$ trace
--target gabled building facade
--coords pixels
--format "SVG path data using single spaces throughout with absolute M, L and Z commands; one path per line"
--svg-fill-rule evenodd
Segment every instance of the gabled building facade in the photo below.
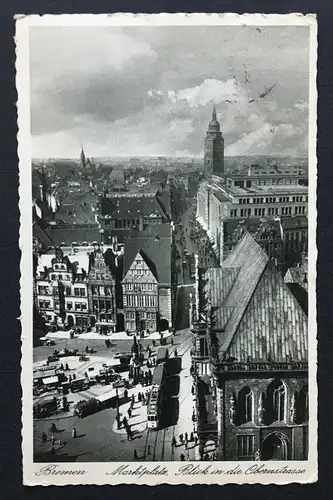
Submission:
M 149 263 L 149 259 L 145 256 L 144 252 L 140 250 L 135 257 L 122 282 L 124 313 L 125 329 L 131 332 L 144 330 L 157 331 L 159 306 L 158 287 L 158 282 Z
M 122 285 L 125 329 L 130 331 L 147 330 L 165 330 L 171 327 L 173 319 L 172 307 L 173 303 L 173 291 L 171 286 L 172 236 L 170 224 L 162 224 L 147 227 L 145 231 L 133 231 L 124 243 L 124 264 Z
M 89 266 L 89 260 L 87 255 L 83 256 L 65 256 L 60 248 L 56 248 L 55 254 L 44 254 L 40 256 L 37 267 L 35 280 L 36 300 L 36 305 L 39 312 L 44 319 L 47 326 L 61 327 L 68 326 L 76 326 L 82 328 L 89 326 L 89 315 L 87 285 L 87 277 Z
M 99 249 L 93 253 L 93 263 L 87 279 L 89 308 L 90 314 L 90 325 L 96 327 L 96 331 L 102 334 L 114 333 L 116 330 L 117 317 L 116 300 L 116 283 L 111 271 L 105 262 L 103 252 Z

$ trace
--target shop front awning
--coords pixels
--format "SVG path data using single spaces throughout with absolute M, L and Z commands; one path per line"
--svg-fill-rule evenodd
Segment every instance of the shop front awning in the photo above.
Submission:
M 52 376 L 54 377 L 49 377 L 42 379 L 44 385 L 54 384 L 59 382 L 59 380 L 58 376 Z

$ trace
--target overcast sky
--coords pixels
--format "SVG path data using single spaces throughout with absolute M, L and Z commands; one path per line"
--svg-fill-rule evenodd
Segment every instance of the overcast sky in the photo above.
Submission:
M 30 49 L 31 67 L 31 127 L 33 142 L 33 157 L 78 157 L 82 142 L 87 156 L 138 156 L 142 155 L 199 156 L 203 154 L 203 143 L 214 102 L 225 141 L 226 155 L 266 154 L 301 155 L 307 154 L 309 45 L 309 28 L 305 27 L 153 27 L 101 28 L 81 27 L 31 27 Z M 273 85 L 277 85 L 264 97 L 258 97 Z

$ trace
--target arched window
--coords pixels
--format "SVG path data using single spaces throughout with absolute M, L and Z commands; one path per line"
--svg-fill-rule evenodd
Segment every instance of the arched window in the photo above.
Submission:
M 253 421 L 253 393 L 249 387 L 245 387 L 239 392 L 237 410 L 237 420 L 239 424 L 241 424 Z
M 270 412 L 270 420 L 273 422 L 281 422 L 285 421 L 286 417 L 286 388 L 284 384 L 279 380 L 275 380 L 269 385 L 267 392 L 267 396 L 268 404 Z
M 296 401 L 296 420 L 297 424 L 301 424 L 307 422 L 308 420 L 308 387 L 307 385 L 303 387 L 302 388 L 297 396 Z

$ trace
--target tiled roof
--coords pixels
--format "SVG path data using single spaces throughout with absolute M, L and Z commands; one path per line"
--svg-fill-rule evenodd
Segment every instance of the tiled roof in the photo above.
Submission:
M 266 361 L 268 360 L 285 361 L 289 355 L 295 360 L 307 360 L 307 318 L 297 301 L 288 288 L 277 270 L 269 260 L 267 255 L 256 242 L 250 234 L 246 233 L 226 260 L 220 269 L 211 269 L 206 272 L 207 285 L 206 290 L 211 289 L 212 321 L 212 330 L 216 332 L 219 360 L 229 357 L 233 357 L 240 361 L 246 362 L 249 356 L 254 360 Z
M 281 224 L 284 230 L 285 229 L 302 229 L 308 228 L 308 220 L 306 216 L 302 216 L 298 217 L 282 217 L 281 220 Z
M 115 218 L 136 218 L 141 216 L 150 217 L 159 216 L 165 218 L 167 217 L 162 205 L 156 196 L 143 196 L 132 196 L 109 198 L 102 198 L 101 203 L 101 215 L 109 215 Z
M 123 276 L 125 276 L 133 261 L 140 250 L 143 253 L 144 257 L 150 268 L 154 273 L 157 279 L 160 284 L 171 284 L 171 229 L 170 224 L 161 224 L 154 226 L 149 226 L 145 231 L 132 231 L 130 237 L 124 239 L 124 261 Z
M 99 243 L 101 242 L 101 235 L 99 229 L 97 225 L 82 226 L 78 226 L 72 225 L 68 226 L 49 226 L 46 231 L 47 235 L 51 238 L 55 246 L 59 246 L 63 244 L 70 245 L 74 242 L 79 244 L 83 242 L 92 243 L 95 241 Z
M 307 318 L 294 296 L 284 282 L 281 276 L 273 265 L 269 262 L 257 286 L 245 313 L 238 327 L 237 333 L 232 340 L 227 351 L 227 355 L 236 358 L 240 361 L 246 362 L 249 355 L 254 361 L 261 360 L 271 360 L 281 362 L 290 359 L 297 361 L 307 361 Z
M 255 237 L 267 233 L 267 238 L 270 237 L 275 239 L 277 238 L 281 238 L 280 222 L 271 218 L 265 218 L 261 219 L 248 217 L 248 218 L 239 220 L 231 218 L 227 219 L 224 219 L 224 237 L 225 241 L 229 241 L 237 238 L 241 231 L 247 231 Z
M 37 221 L 36 220 L 33 224 L 33 237 L 38 239 L 46 248 L 55 246 L 54 245 L 54 244 L 49 234 L 48 235 L 42 227 L 41 228 Z

